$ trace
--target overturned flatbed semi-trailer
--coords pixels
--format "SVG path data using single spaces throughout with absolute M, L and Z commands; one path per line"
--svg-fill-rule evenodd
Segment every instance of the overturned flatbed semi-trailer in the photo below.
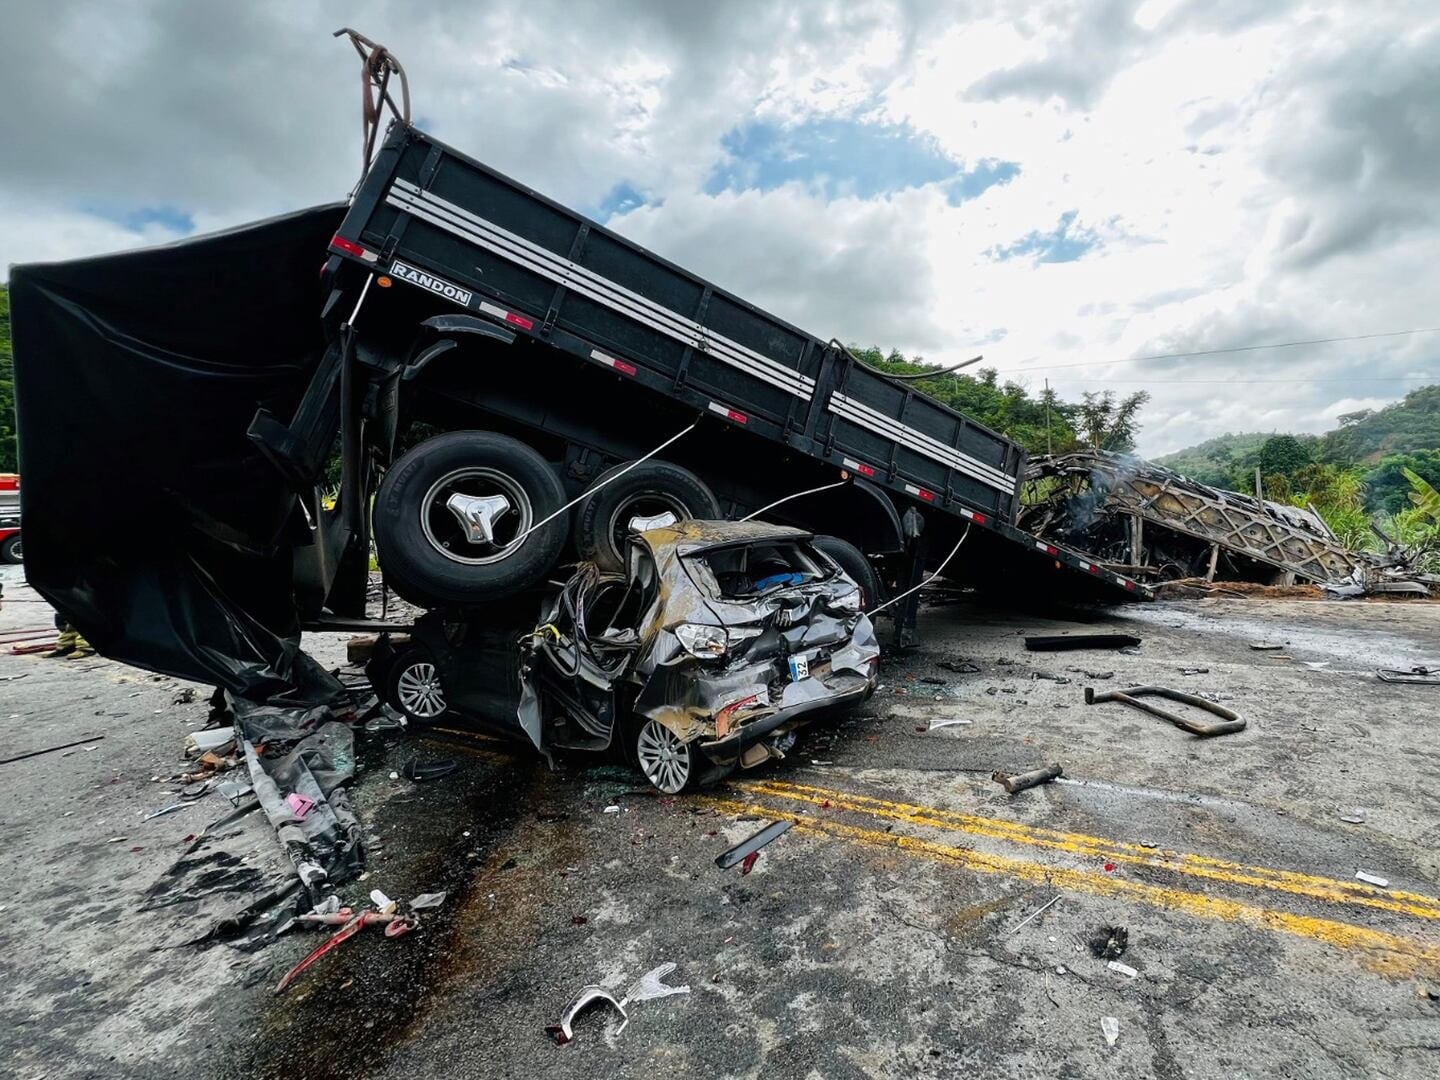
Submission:
M 894 609 L 903 630 L 914 615 L 912 588 L 931 570 L 993 592 L 1108 602 L 1151 598 L 1148 588 L 1057 541 L 1038 538 L 1015 525 L 1025 460 L 1021 446 L 856 360 L 843 346 L 805 332 L 397 121 L 349 201 L 155 249 L 15 270 L 11 272 L 29 579 L 111 656 L 237 689 L 273 691 L 313 675 L 293 643 L 300 622 L 365 615 L 372 535 L 387 584 L 421 606 L 473 613 L 541 588 L 561 562 L 580 557 L 614 569 L 636 519 L 761 517 L 819 533 L 818 544 L 865 586 L 869 606 L 909 593 Z M 94 502 L 119 489 L 127 498 L 107 501 L 108 527 L 94 529 Z

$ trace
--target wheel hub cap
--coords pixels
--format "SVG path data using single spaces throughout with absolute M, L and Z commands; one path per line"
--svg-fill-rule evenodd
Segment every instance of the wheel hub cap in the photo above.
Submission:
M 397 696 L 402 707 L 411 714 L 428 719 L 439 716 L 445 712 L 446 706 L 442 688 L 435 666 L 428 662 L 418 662 L 403 670 L 397 681 Z

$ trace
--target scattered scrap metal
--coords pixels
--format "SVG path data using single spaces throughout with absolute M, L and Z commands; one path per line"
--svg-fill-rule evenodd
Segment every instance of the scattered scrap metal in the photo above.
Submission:
M 1086 686 L 1084 693 L 1085 704 L 1090 705 L 1114 701 L 1126 704 L 1155 716 L 1197 736 L 1206 737 L 1238 732 L 1245 729 L 1246 721 L 1237 713 L 1205 698 L 1160 686 L 1133 686 L 1125 689 L 1100 692 Z M 1197 708 L 1221 717 L 1221 721 L 1207 723 L 1163 709 L 1139 699 L 1148 696 L 1162 697 Z
M 1140 638 L 1125 634 L 1112 633 L 1065 635 L 1032 635 L 1025 638 L 1025 648 L 1030 651 L 1067 651 L 1087 649 L 1118 649 L 1139 647 L 1142 643 Z
M 619 1013 L 621 1021 L 613 1033 L 618 1036 L 629 1023 L 626 1005 L 690 992 L 690 986 L 673 986 L 665 983 L 663 979 L 677 968 L 675 962 L 667 962 L 647 971 L 631 984 L 624 997 L 617 999 L 613 992 L 602 986 L 590 985 L 583 988 L 564 1010 L 556 1023 L 547 1026 L 546 1030 L 560 1046 L 574 1039 L 573 1023 L 580 1013 L 598 1003 L 606 1004 Z
M 992 773 L 991 779 L 1002 786 L 1010 794 L 1046 783 L 1058 778 L 1063 774 L 1063 768 L 1058 762 L 1043 768 L 1016 775 L 998 771 Z
M 1414 553 L 1388 540 L 1385 554 L 1349 550 L 1314 511 L 1201 484 L 1173 470 L 1131 456 L 1098 450 L 1035 458 L 1029 467 L 1020 526 L 1035 534 L 1089 552 L 1107 569 L 1143 580 L 1200 579 L 1290 585 L 1297 580 L 1313 582 L 1342 597 L 1378 593 L 1431 594 L 1440 584 L 1440 576 L 1421 573 L 1414 568 Z
M 789 830 L 796 823 L 792 820 L 786 819 L 772 823 L 723 853 L 716 858 L 715 863 L 721 869 L 729 869 L 746 861 L 757 855 L 760 850 Z

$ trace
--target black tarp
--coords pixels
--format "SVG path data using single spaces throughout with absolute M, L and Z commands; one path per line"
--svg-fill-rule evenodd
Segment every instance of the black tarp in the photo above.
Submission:
M 107 656 L 148 669 L 221 686 L 253 701 L 285 695 L 314 704 L 334 697 L 340 687 L 300 650 L 291 579 L 291 544 L 278 542 L 296 525 L 294 496 L 245 435 L 258 406 L 289 417 L 322 349 L 320 270 L 345 207 L 334 204 L 163 247 L 67 262 L 14 267 L 10 276 L 27 574 L 30 583 Z

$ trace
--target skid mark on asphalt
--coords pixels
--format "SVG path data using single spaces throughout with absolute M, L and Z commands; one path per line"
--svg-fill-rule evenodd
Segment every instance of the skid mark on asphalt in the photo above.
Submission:
M 1204 919 L 1243 923 L 1304 938 L 1360 954 L 1365 967 L 1391 977 L 1440 970 L 1440 946 L 1404 936 L 1316 916 L 1295 913 L 1176 887 L 1140 882 L 1096 872 L 1093 868 L 1079 869 L 982 851 L 941 840 L 849 824 L 833 818 L 805 814 L 794 818 L 798 830 L 828 835 L 852 843 L 904 853 L 985 874 L 999 874 L 1061 890 L 1138 902 Z M 789 799 L 820 805 L 828 801 L 830 809 L 914 828 L 965 832 L 1003 840 L 1014 839 L 944 820 L 946 816 L 963 819 L 970 817 L 906 804 L 893 804 L 825 789 L 767 782 L 741 784 L 746 792 L 767 800 L 710 797 L 703 800 L 720 811 L 743 816 L 787 817 L 785 808 L 774 803 Z M 1034 832 L 1030 827 L 979 817 L 975 822 Z M 1302 894 L 1314 899 L 1337 902 L 1321 892 Z M 1091 856 L 1100 849 L 1080 847 L 1075 853 Z M 1175 870 L 1174 865 L 1154 863 L 1159 870 Z M 1110 840 L 1101 843 L 1124 848 Z M 1415 897 L 1435 904 L 1434 898 Z M 1330 880 L 1332 886 L 1349 884 Z

